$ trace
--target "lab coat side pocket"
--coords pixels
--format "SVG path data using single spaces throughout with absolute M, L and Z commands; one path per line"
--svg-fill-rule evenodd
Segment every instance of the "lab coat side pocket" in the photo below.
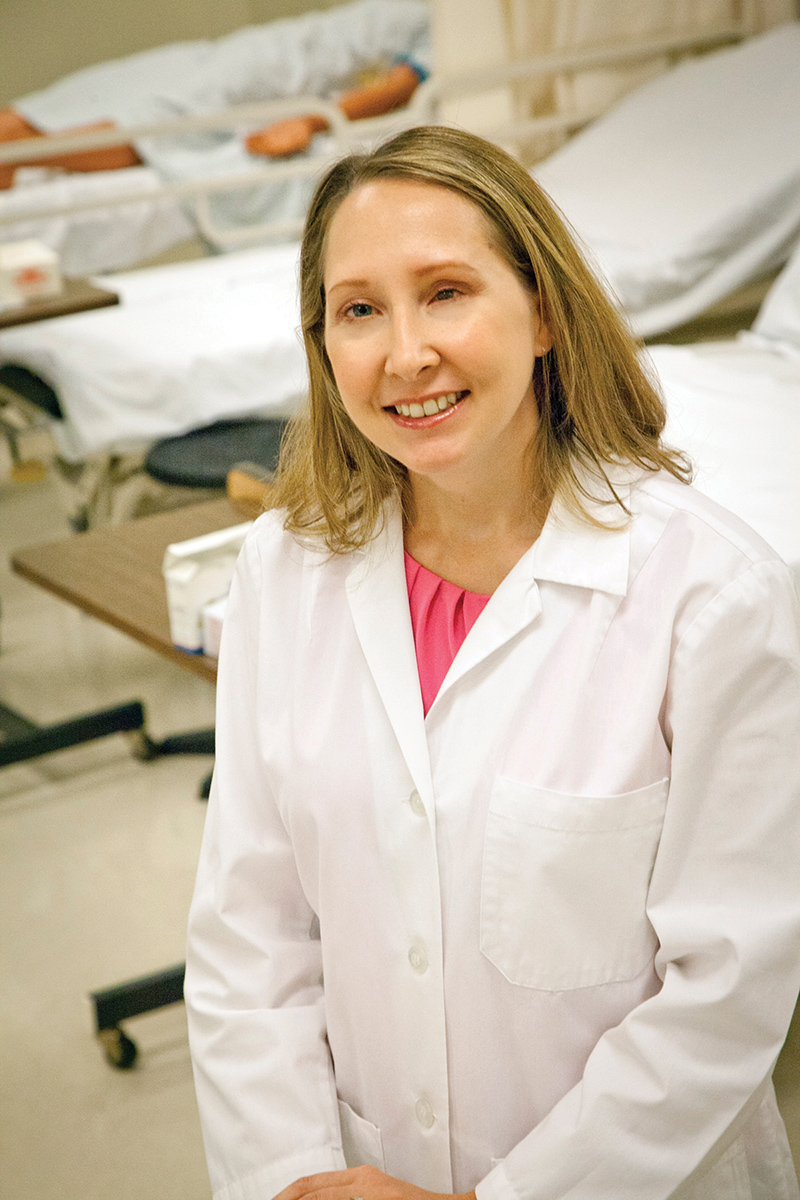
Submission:
M 339 1098 L 338 1103 L 343 1153 L 348 1167 L 364 1165 L 385 1169 L 385 1163 L 380 1130 L 373 1124 L 357 1114 L 347 1103 Z
M 481 895 L 480 950 L 511 983 L 552 992 L 632 979 L 648 966 L 655 952 L 656 939 L 645 913 L 645 903 L 664 815 L 669 784 L 666 779 L 629 793 L 599 797 L 580 797 L 537 788 L 500 776 L 495 782 L 490 801 L 485 838 Z

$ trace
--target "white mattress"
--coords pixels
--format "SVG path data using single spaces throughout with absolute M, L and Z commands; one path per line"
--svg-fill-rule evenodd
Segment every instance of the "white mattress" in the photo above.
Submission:
M 87 173 L 60 173 L 28 168 L 17 172 L 17 176 L 31 181 L 0 192 L 0 218 L 25 213 L 25 219 L 0 226 L 0 241 L 16 241 L 34 237 L 58 252 L 63 274 L 69 277 L 120 269 L 158 254 L 195 233 L 195 227 L 180 204 L 170 199 L 154 199 L 151 194 L 160 186 L 159 175 L 151 168 L 143 166 L 121 170 Z M 113 197 L 124 193 L 132 193 L 141 197 L 132 203 L 109 208 L 93 209 L 60 217 L 36 218 L 36 212 L 61 206 Z
M 800 22 L 792 22 L 735 47 L 685 62 L 643 86 L 537 167 L 534 173 L 571 222 L 641 335 L 650 336 L 691 319 L 712 303 L 785 261 L 800 232 Z
M 653 346 L 648 351 L 663 385 L 669 413 L 665 440 L 689 453 L 696 466 L 695 486 L 748 523 L 791 565 L 800 583 L 800 354 L 776 342 L 771 349 L 742 340 L 730 343 L 711 343 L 685 347 Z
M 288 416 L 306 390 L 306 370 L 297 305 L 297 245 L 288 245 L 103 277 L 96 281 L 119 292 L 122 305 L 0 331 L 0 361 L 22 364 L 45 379 L 56 390 L 66 419 L 52 424 L 63 457 L 75 462 L 100 451 L 125 450 L 226 417 L 258 414 Z

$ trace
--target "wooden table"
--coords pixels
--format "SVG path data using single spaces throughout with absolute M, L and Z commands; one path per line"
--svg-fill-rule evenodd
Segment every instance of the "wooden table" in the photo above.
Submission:
M 31 300 L 24 304 L 0 311 L 0 329 L 51 318 L 119 304 L 119 296 L 110 290 L 99 287 L 84 279 L 68 279 L 63 281 L 62 291 L 54 296 L 36 300 Z
M 177 650 L 171 643 L 165 585 L 161 567 L 167 545 L 240 523 L 244 519 L 225 497 L 91 531 L 56 541 L 19 550 L 12 557 L 12 566 L 20 575 L 129 635 L 192 672 L 213 682 L 216 677 L 217 660 Z

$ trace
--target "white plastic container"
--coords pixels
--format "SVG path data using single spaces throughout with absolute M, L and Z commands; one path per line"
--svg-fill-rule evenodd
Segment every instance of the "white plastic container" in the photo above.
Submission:
M 229 591 L 237 558 L 247 532 L 253 522 L 249 521 L 242 524 L 168 546 L 165 552 L 163 571 L 165 579 L 172 641 L 177 648 L 193 653 L 203 653 L 203 610 L 211 602 L 226 596 Z
M 31 301 L 58 295 L 63 290 L 58 254 L 42 242 L 33 240 L 15 242 L 0 244 L 0 308 L 16 307 Z

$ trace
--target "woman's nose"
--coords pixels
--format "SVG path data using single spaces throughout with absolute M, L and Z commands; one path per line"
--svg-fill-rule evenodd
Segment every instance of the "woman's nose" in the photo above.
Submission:
M 438 364 L 440 356 L 427 335 L 424 321 L 403 315 L 393 320 L 390 329 L 388 350 L 385 363 L 385 373 L 409 381 L 415 380 L 424 369 Z

